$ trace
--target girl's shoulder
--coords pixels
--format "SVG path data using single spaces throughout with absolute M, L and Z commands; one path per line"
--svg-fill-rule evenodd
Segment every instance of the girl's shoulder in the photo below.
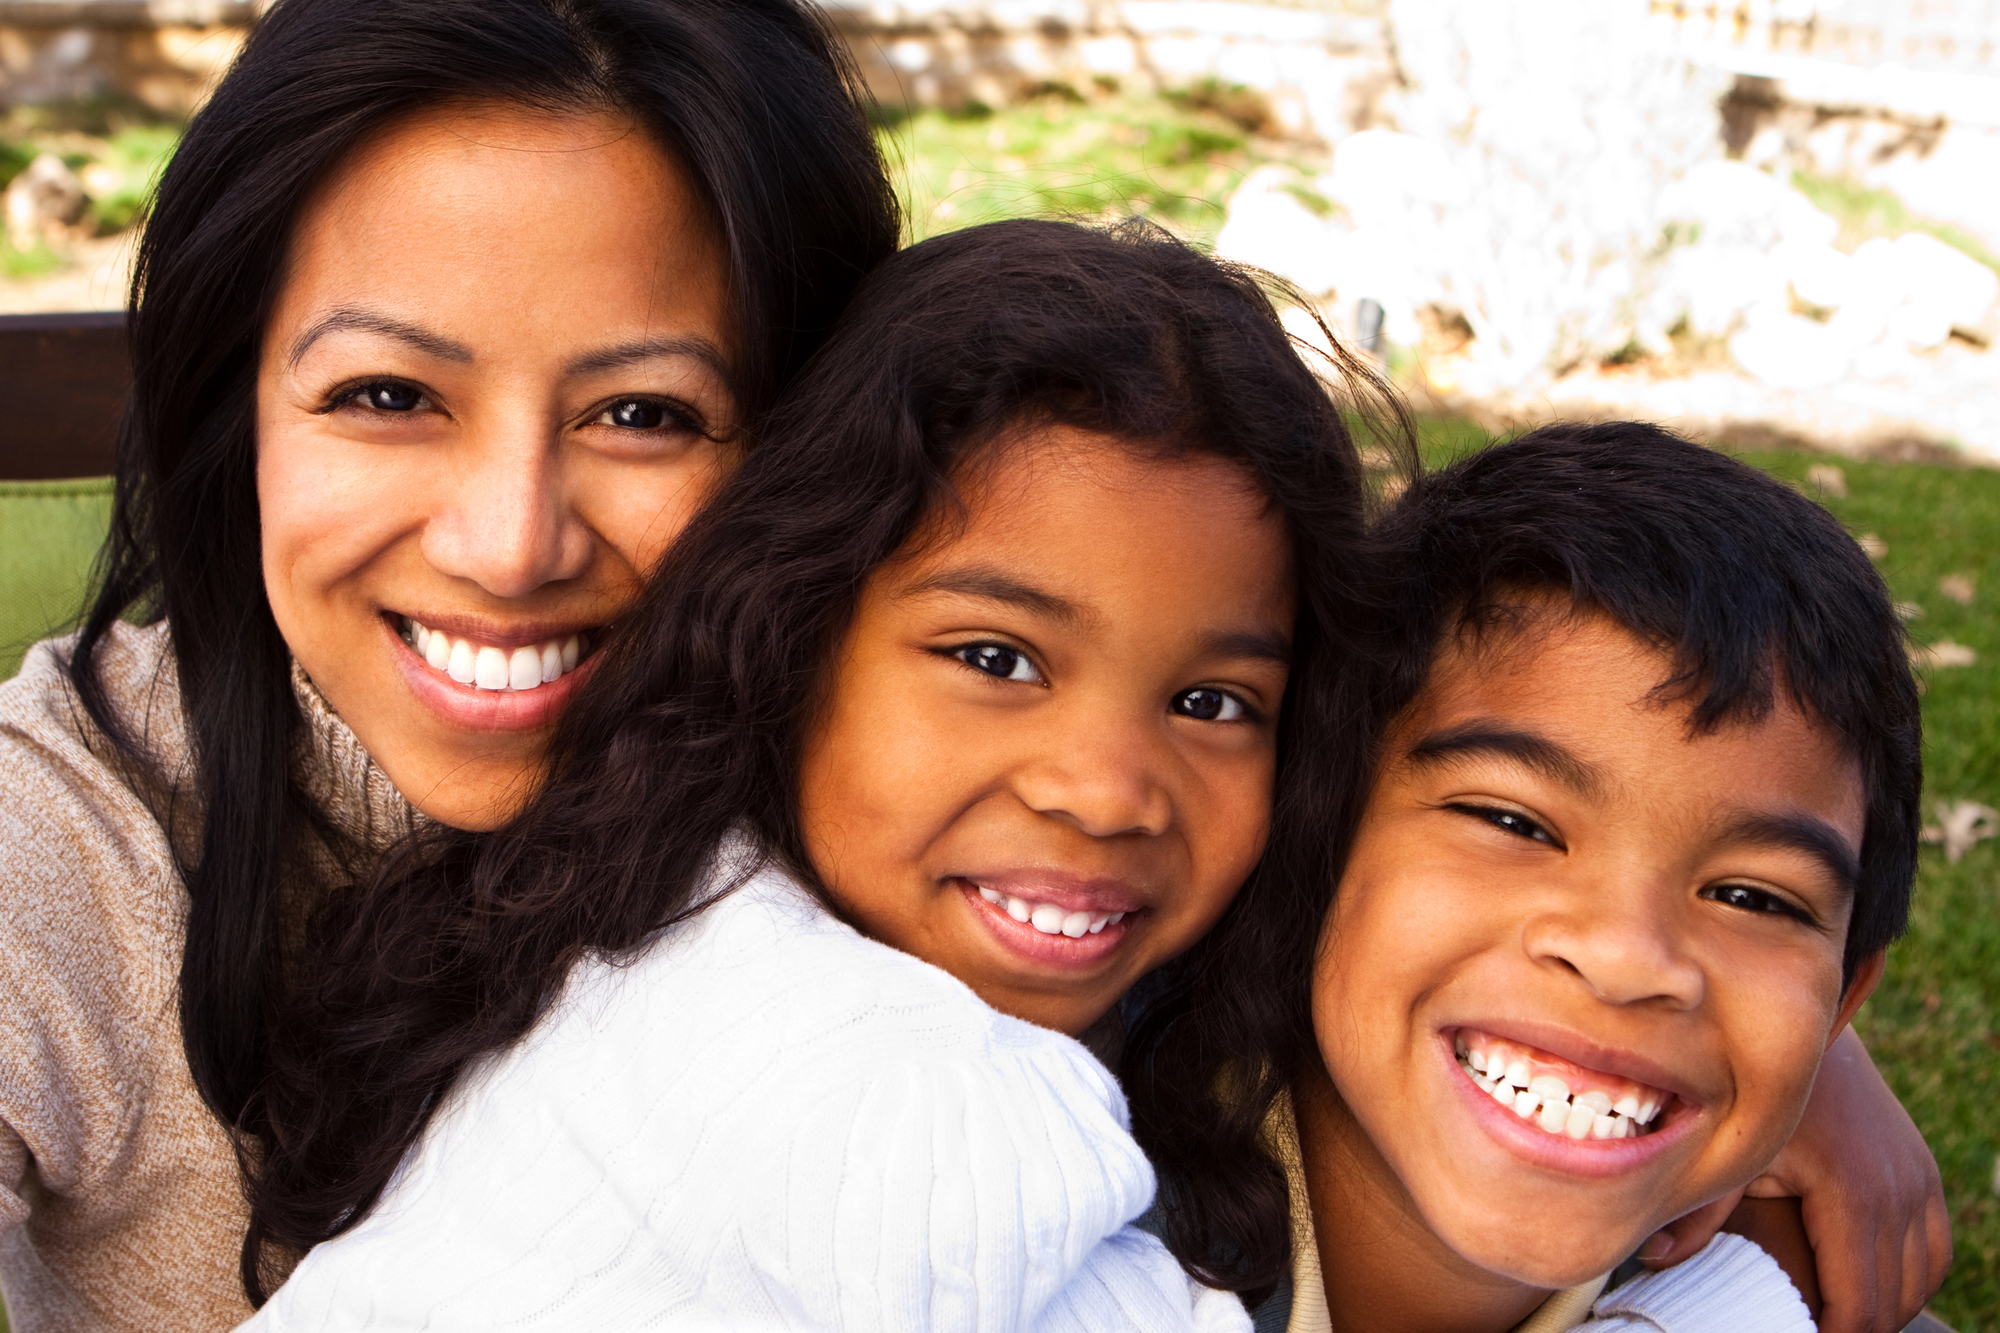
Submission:
M 1032 1068 L 1036 1082 L 1053 1080 L 1124 1117 L 1123 1099 L 1112 1076 L 1077 1040 L 998 1012 L 948 972 L 861 935 L 783 869 L 767 864 L 745 877 L 730 874 L 731 854 L 726 847 L 716 881 L 724 889 L 706 908 L 662 933 L 630 959 L 590 959 L 577 968 L 546 1022 L 523 1047 L 523 1058 L 540 1046 L 543 1058 L 581 1058 L 632 1046 L 679 1055 L 625 1075 L 644 1081 L 713 1089 L 729 1083 L 710 1076 L 721 1066 L 783 1068 L 788 1098 L 821 1094 L 887 1073 L 976 1067 L 1009 1076 Z

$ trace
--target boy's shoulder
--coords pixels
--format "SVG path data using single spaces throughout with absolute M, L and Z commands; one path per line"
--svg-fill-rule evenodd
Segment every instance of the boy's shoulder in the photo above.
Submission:
M 1611 1333 L 1615 1331 L 1670 1330 L 1677 1333 L 1812 1333 L 1815 1326 L 1806 1304 L 1775 1260 L 1751 1240 L 1729 1233 L 1719 1233 L 1698 1255 L 1673 1268 L 1637 1277 L 1606 1292 L 1592 1305 L 1589 1319 L 1575 1327 L 1587 1333 Z M 1541 1333 L 1530 1321 L 1523 1333 Z

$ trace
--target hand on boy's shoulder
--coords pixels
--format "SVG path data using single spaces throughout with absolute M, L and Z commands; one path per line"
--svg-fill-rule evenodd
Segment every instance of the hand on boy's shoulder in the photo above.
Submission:
M 1942 1283 L 1951 1261 L 1950 1225 L 1936 1163 L 1907 1114 L 1884 1082 L 1858 1038 L 1849 1030 L 1830 1047 L 1798 1131 L 1768 1171 L 1749 1186 L 1740 1208 L 1728 1197 L 1665 1228 L 1641 1253 L 1650 1252 L 1665 1238 L 1673 1248 L 1647 1262 L 1649 1267 L 1671 1267 L 1700 1251 L 1719 1228 L 1744 1234 L 1770 1253 L 1798 1286 L 1823 1333 L 1896 1333 L 1926 1318 L 1922 1308 Z

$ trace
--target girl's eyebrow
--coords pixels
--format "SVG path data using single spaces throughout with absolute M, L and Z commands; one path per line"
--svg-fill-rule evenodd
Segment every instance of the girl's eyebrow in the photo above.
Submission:
M 928 576 L 904 590 L 901 596 L 909 597 L 935 593 L 947 593 L 978 598 L 1016 607 L 1042 618 L 1066 624 L 1076 624 L 1088 619 L 1086 611 L 1075 602 L 990 567 L 971 566 L 944 570 Z

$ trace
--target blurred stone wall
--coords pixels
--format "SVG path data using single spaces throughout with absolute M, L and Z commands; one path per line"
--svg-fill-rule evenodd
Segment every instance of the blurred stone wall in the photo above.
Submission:
M 186 116 L 201 102 L 239 49 L 249 21 L 261 6 L 258 0 L 0 0 L 0 110 L 13 105 L 71 102 L 107 95 L 135 99 L 168 116 Z
M 1184 87 L 1208 81 L 1254 91 L 1266 102 L 1273 132 L 1328 142 L 1373 123 L 1379 100 L 1397 79 L 1385 21 L 1388 0 L 903 0 L 831 0 L 828 12 L 849 43 L 871 92 L 885 105 L 1003 105 L 1049 84 L 1083 89 L 1095 82 L 1136 90 Z

